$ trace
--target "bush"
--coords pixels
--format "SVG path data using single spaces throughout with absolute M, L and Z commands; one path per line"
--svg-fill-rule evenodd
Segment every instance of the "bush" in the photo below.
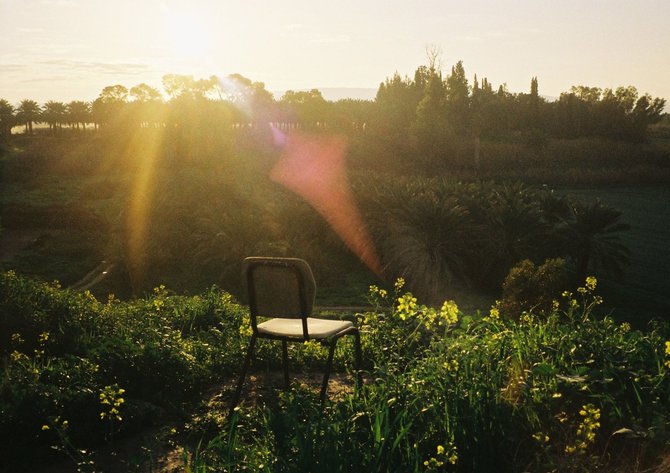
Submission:
M 558 300 L 560 295 L 567 286 L 569 279 L 566 268 L 566 263 L 561 258 L 547 260 L 539 267 L 527 259 L 522 261 L 512 268 L 502 284 L 502 297 L 498 307 L 503 315 L 517 319 L 522 313 L 531 311 L 542 314 L 547 314 L 551 312 L 554 302 Z
M 194 297 L 173 296 L 163 287 L 157 288 L 150 298 L 123 302 L 111 297 L 104 303 L 97 300 L 89 293 L 78 293 L 62 289 L 57 285 L 26 279 L 13 272 L 0 273 L 0 344 L 2 348 L 3 368 L 0 378 L 0 437 L 22 439 L 20 444 L 5 442 L 0 453 L 9 465 L 25 466 L 26 457 L 41 461 L 50 457 L 52 445 L 83 462 L 77 451 L 106 441 L 114 434 L 130 433 L 157 421 L 159 412 L 178 414 L 198 397 L 204 388 L 232 373 L 241 357 L 246 340 L 240 340 L 240 328 L 244 312 L 231 296 L 216 288 Z M 100 396 L 111 386 L 123 391 L 123 402 L 114 407 L 112 426 L 101 414 L 110 412 Z
M 438 322 L 437 312 L 419 304 L 411 294 L 399 292 L 393 297 L 380 288 L 372 288 L 373 299 L 390 303 L 361 316 L 370 379 L 361 390 L 320 410 L 316 394 L 300 386 L 266 404 L 240 410 L 234 419 L 195 452 L 192 468 L 208 466 L 212 470 L 301 471 L 628 471 L 635 465 L 653 465 L 670 442 L 665 422 L 670 414 L 670 327 L 653 326 L 646 332 L 632 331 L 629 325 L 592 317 L 594 280 L 580 288 L 581 304 L 566 293 L 563 309 L 554 307 L 540 318 L 529 312 L 517 321 L 501 319 L 495 311 L 483 318 L 460 317 L 458 324 Z
M 370 288 L 374 309 L 359 316 L 368 382 L 359 390 L 333 398 L 322 407 L 316 391 L 296 385 L 286 393 L 259 397 L 256 405 L 242 408 L 229 420 L 224 396 L 206 404 L 202 416 L 186 426 L 185 460 L 191 471 L 520 471 L 628 471 L 636 465 L 646 468 L 658 463 L 660 454 L 670 446 L 670 326 L 654 324 L 642 332 L 591 313 L 602 300 L 594 293 L 597 281 L 590 277 L 575 293 L 566 291 L 540 315 L 536 307 L 517 317 L 501 318 L 498 307 L 485 316 L 462 315 L 453 300 L 434 308 L 422 304 L 398 282 L 393 293 L 378 287 Z M 186 415 L 205 386 L 232 376 L 244 355 L 247 312 L 217 288 L 193 297 L 175 296 L 160 286 L 146 299 L 123 302 L 111 298 L 103 304 L 87 294 L 78 294 L 4 272 L 0 277 L 0 320 L 5 334 L 26 326 L 36 339 L 14 332 L 7 342 L 0 385 L 0 436 L 22 440 L 2 445 L 3 465 L 25 469 L 27 460 L 47 461 L 53 446 L 68 454 L 81 469 L 89 461 L 80 446 L 95 446 L 159 420 L 161 410 Z M 538 274 L 551 282 L 563 264 L 558 260 L 518 274 Z M 270 366 L 280 365 L 281 350 L 264 347 L 258 354 Z M 344 343 L 338 346 L 338 358 L 350 361 L 352 346 Z M 71 329 L 78 336 L 62 338 Z

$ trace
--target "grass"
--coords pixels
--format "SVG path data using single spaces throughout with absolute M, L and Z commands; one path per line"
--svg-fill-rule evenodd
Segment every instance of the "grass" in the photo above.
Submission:
M 39 464 L 67 461 L 64 471 L 110 471 L 110 452 L 125 452 L 124 438 L 138 438 L 152 432 L 142 456 L 125 459 L 126 471 L 139 471 L 169 449 L 173 468 L 178 464 L 188 471 L 600 471 L 641 471 L 661 464 L 670 445 L 668 426 L 670 399 L 670 326 L 654 324 L 640 330 L 592 314 L 598 302 L 595 281 L 562 298 L 548 315 L 525 313 L 516 321 L 501 319 L 495 311 L 483 315 L 463 313 L 451 302 L 438 311 L 422 305 L 399 285 L 386 294 L 378 288 L 370 293 L 371 310 L 357 315 L 362 332 L 366 382 L 360 390 L 342 390 L 321 407 L 317 387 L 296 383 L 284 393 L 268 387 L 247 398 L 231 420 L 226 415 L 234 378 L 248 340 L 242 333 L 247 311 L 218 288 L 189 298 L 158 287 L 148 298 L 132 301 L 97 301 L 90 293 L 76 293 L 7 273 L 0 273 L 0 330 L 3 363 L 0 378 L 0 434 L 9 441 L 2 444 L 3 465 L 13 468 L 35 468 Z M 325 358 L 319 346 L 292 344 L 290 355 L 293 371 L 314 370 Z M 268 342 L 260 345 L 254 370 L 281 371 L 281 344 Z M 336 368 L 342 373 L 352 362 L 352 345 L 341 343 L 336 353 Z

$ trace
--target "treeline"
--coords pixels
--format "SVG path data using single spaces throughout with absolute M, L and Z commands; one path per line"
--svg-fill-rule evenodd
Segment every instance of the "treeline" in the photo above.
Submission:
M 162 79 L 164 93 L 143 83 L 129 89 L 122 85 L 106 86 L 94 102 L 74 101 L 68 103 L 49 101 L 40 106 L 36 101 L 27 99 L 15 106 L 0 98 L 0 134 L 8 136 L 13 126 L 24 125 L 26 133 L 33 133 L 33 123 L 46 123 L 54 133 L 65 126 L 77 128 L 92 124 L 96 127 L 131 127 L 209 126 L 250 127 L 274 123 L 282 127 L 322 128 L 345 132 L 356 129 L 371 129 L 398 149 L 420 154 L 429 162 L 450 157 L 456 145 L 464 140 L 497 139 L 520 133 L 538 141 L 548 137 L 573 138 L 596 136 L 636 142 L 646 139 L 649 126 L 661 120 L 666 100 L 637 92 L 634 86 L 601 89 L 597 87 L 575 86 L 554 101 L 549 101 L 540 95 L 537 78 L 532 78 L 529 93 L 511 93 L 503 83 L 496 88 L 485 78 L 468 80 L 461 60 L 445 76 L 431 59 L 430 64 L 418 67 L 413 77 L 402 77 L 397 73 L 380 84 L 374 101 L 348 100 L 326 101 L 318 90 L 288 91 L 277 101 L 262 82 L 255 82 L 239 74 L 195 80 L 192 76 L 169 74 Z
M 341 129 L 362 126 L 368 119 L 367 115 L 373 102 L 342 100 L 335 103 L 326 101 L 318 90 L 302 91 L 287 91 L 278 102 L 261 82 L 255 82 L 239 74 L 233 74 L 223 78 L 213 77 L 195 80 L 192 76 L 171 74 L 163 77 L 163 87 L 167 100 L 159 90 L 143 83 L 129 89 L 119 84 L 105 87 L 93 102 L 75 101 L 68 103 L 49 101 L 40 106 L 35 100 L 24 99 L 15 107 L 6 100 L 0 98 L 0 133 L 6 137 L 14 126 L 25 126 L 25 133 L 33 134 L 33 124 L 44 123 L 54 132 L 66 127 L 84 129 L 91 123 L 96 129 L 107 127 L 118 129 L 128 128 L 197 127 L 207 126 L 250 127 L 275 123 L 283 127 L 325 127 L 327 121 L 329 126 Z

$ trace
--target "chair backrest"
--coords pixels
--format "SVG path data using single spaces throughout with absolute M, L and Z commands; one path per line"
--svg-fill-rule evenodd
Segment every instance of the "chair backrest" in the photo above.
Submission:
M 300 318 L 305 319 L 310 316 L 313 308 L 316 289 L 316 285 L 311 269 L 306 261 L 296 258 L 252 257 L 247 257 L 243 263 L 243 274 L 248 293 L 252 327 L 256 333 L 256 316 L 279 318 Z

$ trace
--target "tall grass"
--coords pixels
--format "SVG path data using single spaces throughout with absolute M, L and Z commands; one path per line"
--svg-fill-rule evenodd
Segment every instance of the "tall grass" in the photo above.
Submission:
M 596 283 L 592 280 L 574 295 L 566 294 L 545 319 L 526 312 L 518 323 L 500 319 L 496 310 L 483 317 L 462 316 L 457 324 L 446 323 L 429 326 L 431 309 L 418 304 L 407 310 L 405 293 L 383 312 L 362 314 L 367 343 L 365 349 L 369 366 L 368 381 L 363 389 L 320 410 L 316 394 L 299 386 L 280 396 L 277 403 L 241 409 L 231 423 L 237 427 L 232 438 L 229 431 L 214 436 L 202 454 L 212 471 L 225 464 L 232 472 L 255 468 L 261 471 L 606 471 L 632 471 L 662 462 L 662 453 L 668 446 L 667 422 L 670 397 L 670 365 L 667 345 L 668 327 L 654 326 L 645 331 L 634 331 L 627 325 L 593 317 L 591 311 L 599 299 L 592 292 Z M 237 451 L 231 453 L 230 442 L 236 442 Z M 246 437 L 248 450 L 238 445 Z
M 0 305 L 3 366 L 0 393 L 3 462 L 15 468 L 54 459 L 51 445 L 70 456 L 83 472 L 92 460 L 81 453 L 159 421 L 166 411 L 183 419 L 193 416 L 172 440 L 185 448 L 184 463 L 190 471 L 504 471 L 625 471 L 657 464 L 670 444 L 667 420 L 670 416 L 670 326 L 654 324 L 641 331 L 592 314 L 601 299 L 595 293 L 597 282 L 591 278 L 573 293 L 565 292 L 544 315 L 525 312 L 516 321 L 501 318 L 496 306 L 487 314 L 462 315 L 453 300 L 435 308 L 422 304 L 398 282 L 393 293 L 374 286 L 371 290 L 372 311 L 359 314 L 367 380 L 361 389 L 338 395 L 322 408 L 316 390 L 296 384 L 286 393 L 271 392 L 244 404 L 231 419 L 226 419 L 226 395 L 196 407 L 199 396 L 208 385 L 233 378 L 246 347 L 246 310 L 216 288 L 194 297 L 178 296 L 159 286 L 150 297 L 132 302 L 98 301 L 89 294 L 78 294 L 4 272 L 0 280 Z M 271 369 L 279 369 L 281 355 L 275 344 L 264 344 L 258 352 L 259 361 Z M 312 356 L 323 361 L 323 353 L 312 345 L 292 348 L 291 362 L 298 366 Z M 336 355 L 338 369 L 348 365 L 354 347 L 343 343 Z

